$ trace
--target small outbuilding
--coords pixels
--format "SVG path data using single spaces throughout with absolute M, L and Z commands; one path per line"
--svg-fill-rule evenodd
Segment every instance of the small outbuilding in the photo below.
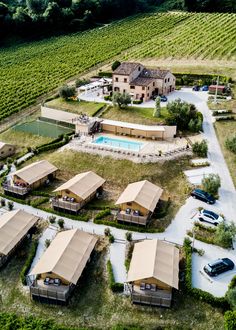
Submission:
M 7 212 L 0 216 L 0 268 L 4 264 L 13 253 L 23 240 L 36 224 L 39 218 L 22 210 L 12 210 L 14 211 Z
M 11 180 L 3 184 L 4 192 L 10 195 L 14 195 L 18 197 L 24 197 L 30 190 L 35 189 L 45 184 L 47 184 L 55 178 L 58 170 L 54 165 L 49 162 L 45 160 L 41 160 L 33 163 L 20 169 L 13 173 Z
M 129 184 L 120 196 L 116 203 L 119 207 L 119 211 L 117 215 L 117 220 L 121 222 L 126 222 L 126 223 L 142 225 L 146 226 L 149 219 L 154 211 L 161 196 L 163 192 L 163 189 L 150 182 L 146 180 L 141 181 Z
M 130 293 L 132 302 L 157 306 L 171 307 L 172 298 L 172 288 L 178 289 L 179 283 L 179 249 L 173 244 L 159 240 L 145 240 L 135 244 L 128 274 L 127 281 L 128 289 Z
M 51 302 L 61 304 L 66 304 L 72 292 L 77 284 L 82 273 L 87 263 L 90 259 L 91 254 L 96 244 L 97 240 L 95 236 L 74 228 L 73 230 L 69 230 L 58 233 L 57 235 L 28 276 L 28 282 L 30 282 L 30 293 L 33 299 L 42 302 Z
M 87 203 L 95 197 L 99 197 L 102 193 L 105 180 L 101 177 L 92 171 L 81 173 L 75 176 L 71 179 L 53 191 L 58 195 L 52 200 L 52 205 L 55 210 L 63 211 L 67 211 L 71 213 L 76 213 Z
M 15 155 L 16 147 L 15 145 L 14 145 L 2 142 L 0 142 L 0 159 L 2 159 L 12 156 L 14 153 Z

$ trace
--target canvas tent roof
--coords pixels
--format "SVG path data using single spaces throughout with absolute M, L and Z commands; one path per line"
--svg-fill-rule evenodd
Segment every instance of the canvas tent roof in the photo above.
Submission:
M 56 189 L 54 192 L 58 192 L 64 190 L 70 190 L 70 191 L 84 200 L 97 190 L 98 188 L 104 184 L 105 180 L 101 177 L 95 173 L 91 171 L 87 172 L 81 173 L 75 176 L 71 179 Z
M 31 214 L 27 213 L 22 210 L 16 210 L 7 212 L 0 216 L 0 253 L 4 255 L 8 255 L 9 253 L 27 233 L 35 224 L 37 222 L 38 218 Z
M 116 203 L 116 205 L 117 205 L 129 202 L 135 202 L 146 209 L 152 212 L 153 212 L 155 208 L 157 203 L 162 195 L 163 189 L 162 189 L 154 184 L 146 180 L 142 180 L 144 181 L 141 181 L 129 184 L 124 191 L 120 196 Z
M 94 248 L 97 241 L 96 237 L 92 235 L 74 228 L 73 230 L 68 230 L 57 234 L 55 238 L 51 243 L 31 272 L 30 275 L 36 275 L 51 272 L 63 278 L 71 283 L 76 284 Z
M 178 289 L 179 277 L 179 250 L 172 244 L 159 240 L 146 240 L 135 244 L 128 274 L 127 282 L 131 282 L 144 279 L 151 278 L 155 278 L 160 281 L 174 288 Z
M 57 167 L 56 167 L 47 161 L 45 160 L 40 160 L 42 161 L 35 162 L 13 173 L 13 175 L 16 175 L 29 184 L 32 184 L 37 181 L 52 173 L 54 173 L 57 169 Z

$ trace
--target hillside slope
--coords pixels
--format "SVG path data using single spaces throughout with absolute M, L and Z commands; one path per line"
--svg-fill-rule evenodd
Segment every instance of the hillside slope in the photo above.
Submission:
M 21 45 L 0 50 L 0 120 L 34 103 L 39 96 L 59 86 L 67 79 L 101 63 L 117 56 L 122 59 L 133 59 L 140 60 L 148 58 L 160 59 L 167 58 L 179 59 L 183 58 L 204 59 L 221 59 L 236 61 L 236 48 L 234 40 L 236 32 L 236 14 L 196 14 L 175 12 L 140 15 L 119 21 L 106 26 L 85 32 Z

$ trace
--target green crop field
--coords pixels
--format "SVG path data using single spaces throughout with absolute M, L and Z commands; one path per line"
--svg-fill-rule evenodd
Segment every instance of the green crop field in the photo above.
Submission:
M 121 59 L 170 58 L 198 58 L 235 60 L 236 52 L 235 38 L 236 30 L 236 14 L 197 14 L 174 12 L 140 15 L 122 20 L 93 30 L 66 36 L 52 38 L 40 41 L 0 49 L 0 120 L 34 103 L 39 96 L 61 85 L 67 79 L 114 57 L 120 54 Z

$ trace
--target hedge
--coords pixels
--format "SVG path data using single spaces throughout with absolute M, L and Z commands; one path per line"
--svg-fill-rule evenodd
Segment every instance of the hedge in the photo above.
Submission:
M 121 283 L 115 282 L 115 280 L 112 267 L 110 259 L 109 261 L 108 259 L 107 264 L 108 278 L 109 284 L 109 288 L 114 292 L 123 292 L 124 288 L 124 287 L 123 283 Z
M 225 330 L 235 330 L 236 328 L 236 311 L 226 311 L 226 313 L 224 315 L 224 326 Z
M 92 117 L 94 117 L 107 106 L 105 105 L 103 105 L 97 109 L 92 115 Z M 105 97 L 104 98 L 105 100 Z
M 175 75 L 176 79 L 176 85 L 192 85 L 198 80 L 202 80 L 202 85 L 208 85 L 212 84 L 212 80 L 215 79 L 216 82 L 217 78 L 217 75 L 211 74 L 202 74 L 186 73 L 178 72 L 176 73 L 172 73 Z M 219 75 L 220 84 L 221 83 L 225 83 L 232 82 L 232 80 L 230 77 L 223 75 Z
M 218 121 L 231 120 L 235 120 L 235 116 L 231 115 L 229 116 L 227 116 L 215 117 L 215 120 Z
M 108 207 L 107 209 L 103 210 L 96 214 L 96 216 L 94 218 L 95 222 L 97 220 L 100 220 L 104 218 L 109 215 L 111 215 L 111 211 Z
M 9 200 L 11 200 L 17 203 L 23 204 L 26 205 L 30 205 L 30 201 L 28 200 L 21 199 L 17 198 L 14 197 L 9 195 L 9 196 L 2 193 L 0 193 L 0 196 Z
M 225 297 L 215 297 L 211 294 L 207 292 L 197 288 L 193 288 L 192 285 L 192 252 L 191 241 L 187 238 L 185 238 L 183 247 L 186 260 L 185 279 L 185 288 L 188 293 L 192 296 L 198 299 L 208 303 L 212 305 L 212 306 L 219 307 L 223 308 L 225 310 L 229 309 L 229 305 Z
M 109 72 L 101 71 L 98 73 L 99 78 L 100 77 L 104 77 L 111 78 L 112 76 L 112 72 L 107 71 Z
M 26 276 L 27 275 L 32 263 L 36 253 L 38 245 L 38 240 L 32 240 L 32 241 L 29 254 L 21 271 L 20 275 L 21 281 L 23 285 L 27 285 Z
M 49 201 L 49 198 L 47 197 L 42 197 L 38 198 L 34 200 L 33 199 L 30 203 L 31 206 L 36 208 L 40 205 L 45 203 Z
M 48 198 L 52 197 L 52 194 L 47 193 L 47 192 L 36 190 L 32 190 L 31 192 L 30 190 L 30 195 L 35 196 L 39 196 L 48 197 Z
M 133 100 L 133 104 L 142 104 L 143 101 L 141 100 Z
M 39 206 L 38 209 L 42 210 L 48 213 L 50 213 L 63 217 L 69 218 L 73 220 L 88 222 L 89 220 L 89 216 L 88 214 L 74 215 L 69 214 L 58 211 L 54 211 L 56 210 L 50 208 L 46 208 Z
M 105 220 L 100 220 L 94 219 L 94 223 L 98 224 L 102 224 L 108 226 L 115 227 L 119 229 L 123 229 L 129 231 L 139 232 L 144 233 L 160 233 L 165 231 L 166 230 L 161 228 L 159 229 L 154 228 L 138 227 L 137 225 L 137 227 L 130 225 L 124 225 L 113 221 Z

